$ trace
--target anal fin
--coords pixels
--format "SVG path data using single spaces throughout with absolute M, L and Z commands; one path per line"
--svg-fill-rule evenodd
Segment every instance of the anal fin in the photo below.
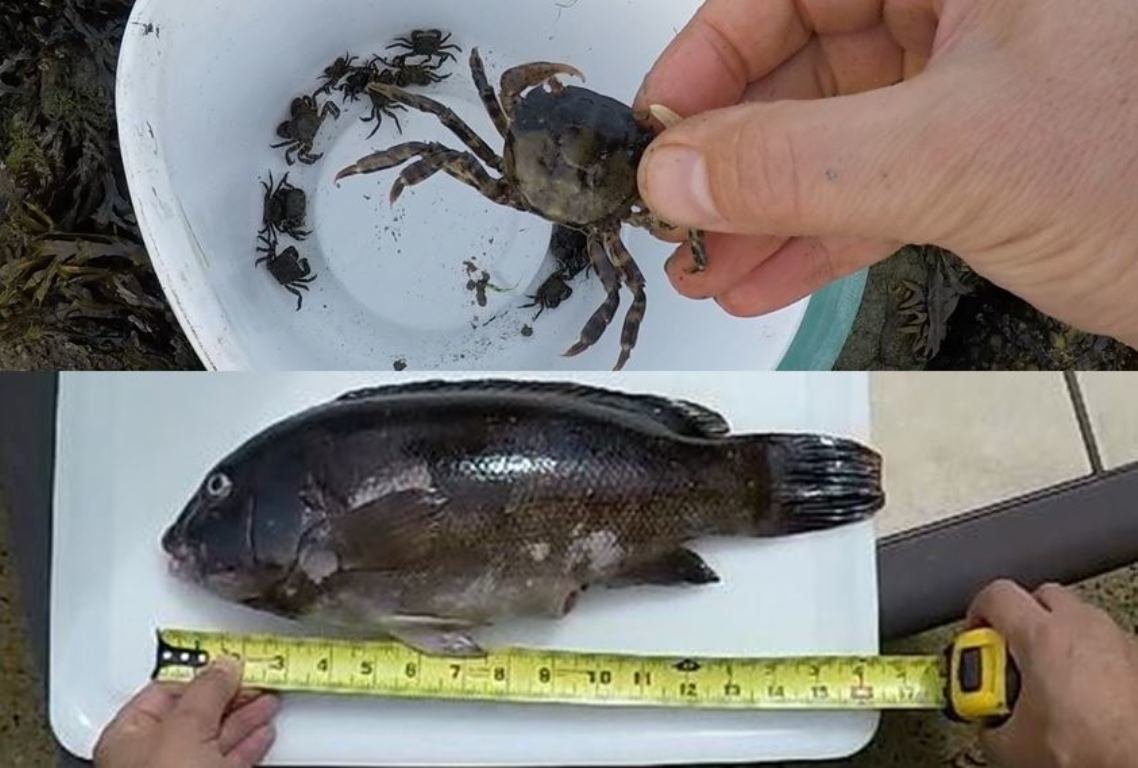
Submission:
M 702 585 L 720 582 L 718 574 L 696 553 L 686 548 L 679 548 L 651 561 L 639 565 L 622 573 L 615 579 L 607 582 L 608 586 L 616 587 L 640 585 L 666 585 L 689 584 Z
M 474 627 L 473 623 L 446 620 L 433 617 L 399 616 L 384 624 L 384 631 L 406 645 L 428 656 L 460 658 L 479 658 L 487 655 L 485 650 L 468 634 L 468 630 Z

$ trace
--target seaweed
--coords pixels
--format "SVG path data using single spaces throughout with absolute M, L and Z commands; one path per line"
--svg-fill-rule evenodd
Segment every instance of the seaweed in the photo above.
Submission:
M 129 0 L 35 0 L 7 9 L 0 21 L 0 174 L 0 365 L 10 358 L 4 351 L 56 344 L 81 351 L 75 355 L 53 351 L 18 358 L 49 361 L 53 367 L 114 367 L 128 369 L 196 368 L 200 366 L 166 302 L 143 245 L 126 189 L 114 116 L 114 86 L 117 55 L 131 7 Z

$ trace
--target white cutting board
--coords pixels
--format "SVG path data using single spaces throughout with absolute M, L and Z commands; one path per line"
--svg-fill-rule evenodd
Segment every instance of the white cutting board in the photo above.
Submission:
M 168 576 L 159 539 L 212 464 L 250 435 L 285 416 L 358 387 L 400 380 L 397 374 L 129 374 L 63 374 L 59 402 L 52 562 L 50 716 L 56 734 L 69 751 L 88 758 L 101 730 L 133 692 L 146 683 L 153 661 L 155 628 L 166 626 L 206 629 L 287 631 L 290 625 L 221 602 Z M 279 740 L 269 760 L 274 765 L 569 765 L 709 763 L 841 758 L 862 749 L 877 729 L 873 713 L 767 713 L 589 709 L 581 707 L 406 702 L 288 696 L 279 721 Z M 721 584 L 698 589 L 645 588 L 588 592 L 575 612 L 562 622 L 530 622 L 501 627 L 482 639 L 587 650 L 726 655 L 872 654 L 878 651 L 875 527 L 869 523 L 829 532 L 773 541 L 708 541 L 695 546 L 724 579 Z M 870 413 L 867 378 L 863 375 L 757 374 L 576 374 L 574 380 L 628 390 L 686 397 L 723 411 L 737 431 L 816 431 L 868 440 Z

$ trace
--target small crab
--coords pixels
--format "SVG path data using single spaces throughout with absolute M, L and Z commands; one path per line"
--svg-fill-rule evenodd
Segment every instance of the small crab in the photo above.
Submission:
M 566 64 L 534 63 L 510 69 L 502 76 L 500 97 L 491 86 L 477 48 L 469 59 L 474 81 L 485 107 L 505 142 L 504 155 L 499 155 L 446 105 L 383 82 L 368 87 L 409 107 L 434 115 L 471 150 L 457 151 L 435 142 L 408 142 L 363 158 L 338 173 L 337 180 L 391 169 L 415 160 L 400 173 L 390 192 L 394 203 L 408 186 L 419 184 L 443 171 L 500 204 L 537 215 L 585 234 L 590 261 L 605 286 L 608 297 L 587 323 L 578 343 L 565 354 L 574 357 L 596 344 L 610 326 L 620 305 L 622 285 L 628 287 L 635 298 L 624 324 L 617 370 L 625 367 L 637 342 L 647 303 L 645 279 L 621 239 L 622 223 L 648 228 L 662 224 L 648 211 L 638 195 L 637 172 L 642 156 L 654 137 L 652 130 L 638 122 L 630 106 L 585 88 L 563 86 L 556 78 L 560 74 L 583 77 L 577 69 Z M 706 264 L 701 232 L 690 234 L 698 270 Z M 487 167 L 502 175 L 493 177 Z
M 346 77 L 354 71 L 354 63 L 358 57 L 346 53 L 341 57 L 337 58 L 333 63 L 324 69 L 322 77 L 323 84 L 315 93 L 330 95 L 332 90 Z
M 380 70 L 376 61 L 372 60 L 365 64 L 353 67 L 338 86 L 338 90 L 346 101 L 356 102 L 366 92 L 369 84 L 380 76 Z
M 404 131 L 395 110 L 406 111 L 406 107 L 402 104 L 372 90 L 367 90 L 368 95 L 371 101 L 371 111 L 369 115 L 362 118 L 363 123 L 375 121 L 375 126 L 367 138 L 372 138 L 380 129 L 384 116 L 390 117 L 394 122 L 400 134 Z
M 259 240 L 263 245 L 256 252 L 266 254 L 255 262 L 256 266 L 266 264 L 270 273 L 276 281 L 298 299 L 297 308 L 298 313 L 303 307 L 304 294 L 300 291 L 308 292 L 310 283 L 316 280 L 317 276 L 313 275 L 308 260 L 301 257 L 298 250 L 291 246 L 278 255 L 276 237 L 270 234 L 262 234 Z
M 553 310 L 572 297 L 574 291 L 563 274 L 559 272 L 553 274 L 540 286 L 535 294 L 528 297 L 532 302 L 522 306 L 523 309 L 537 307 L 538 311 L 534 318 L 535 322 L 547 309 Z
M 455 44 L 447 44 L 453 36 L 437 29 L 427 29 L 425 30 L 416 30 L 405 36 L 397 38 L 394 44 L 390 45 L 388 49 L 402 49 L 409 52 L 403 56 L 421 56 L 430 58 L 439 57 L 442 62 L 449 60 L 458 61 L 452 51 L 462 52 L 462 48 Z
M 380 63 L 389 68 L 380 74 L 379 80 L 381 84 L 393 85 L 402 88 L 417 86 L 423 87 L 444 81 L 449 78 L 450 74 L 441 75 L 437 74 L 444 62 L 432 65 L 426 64 L 407 64 L 407 56 L 398 56 L 392 62 L 385 59 L 379 59 Z
M 574 291 L 569 283 L 582 272 L 592 268 L 588 250 L 588 237 L 582 232 L 560 225 L 554 225 L 549 250 L 556 263 L 556 269 L 529 299 L 532 303 L 521 306 L 525 308 L 540 307 L 533 320 L 538 320 L 546 310 L 555 310 L 572 297 Z
M 290 118 L 278 127 L 277 134 L 284 142 L 272 145 L 274 149 L 286 147 L 286 161 L 291 167 L 297 160 L 306 165 L 315 164 L 323 155 L 313 155 L 312 150 L 315 139 L 325 119 L 330 115 L 336 120 L 340 115 L 340 109 L 329 100 L 321 107 L 316 97 L 307 95 L 293 100 L 290 109 Z
M 264 190 L 263 227 L 262 233 L 267 233 L 274 238 L 281 232 L 299 241 L 303 241 L 312 233 L 305 230 L 307 213 L 307 197 L 304 191 L 290 184 L 287 172 L 278 184 L 274 186 L 272 174 L 270 172 L 268 182 L 260 182 Z
M 588 238 L 583 232 L 559 225 L 554 227 L 550 245 L 550 252 L 558 265 L 558 273 L 567 281 L 575 278 L 581 273 L 591 268 L 588 250 Z

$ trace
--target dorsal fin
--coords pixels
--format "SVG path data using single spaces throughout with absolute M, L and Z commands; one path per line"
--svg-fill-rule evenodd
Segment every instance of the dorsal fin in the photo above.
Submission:
M 712 438 L 728 436 L 731 428 L 723 416 L 698 404 L 656 396 L 624 393 L 575 383 L 510 380 L 488 380 L 448 381 L 434 380 L 369 388 L 348 393 L 338 398 L 335 402 L 356 402 L 412 394 L 464 394 L 469 393 L 538 394 L 579 399 L 600 406 L 616 409 L 650 418 L 681 436 Z

